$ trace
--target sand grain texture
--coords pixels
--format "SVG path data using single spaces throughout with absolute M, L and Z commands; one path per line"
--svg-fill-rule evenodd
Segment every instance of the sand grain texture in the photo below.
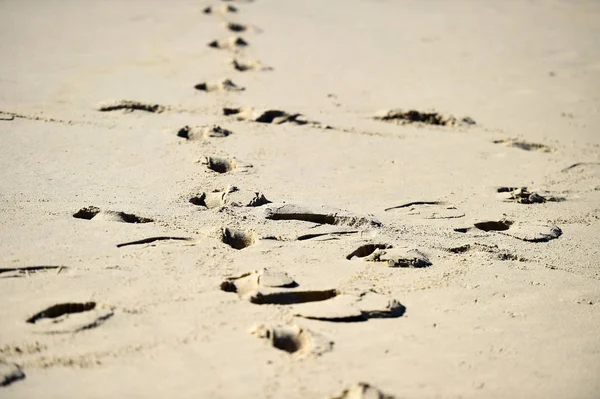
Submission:
M 600 5 L 593 1 L 416 1 L 313 0 L 197 1 L 8 0 L 0 2 L 0 369 L 2 398 L 353 398 L 600 398 L 600 46 Z

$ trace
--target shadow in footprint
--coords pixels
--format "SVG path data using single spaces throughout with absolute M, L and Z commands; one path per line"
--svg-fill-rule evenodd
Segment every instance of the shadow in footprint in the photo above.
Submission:
M 236 230 L 227 228 L 224 228 L 222 231 L 221 241 L 226 244 L 235 249 L 240 250 L 248 247 L 254 245 L 257 240 L 257 234 L 251 231 Z
M 45 318 L 57 318 L 66 314 L 79 313 L 92 310 L 96 307 L 96 302 L 87 302 L 85 303 L 66 303 L 54 305 L 34 315 L 25 321 L 28 323 L 34 324 L 39 320 Z
M 492 231 L 504 231 L 508 230 L 513 223 L 512 221 L 504 220 L 499 221 L 488 221 L 476 223 L 475 222 L 474 226 L 479 229 L 487 232 Z
M 160 236 L 156 237 L 151 237 L 139 240 L 118 244 L 115 246 L 118 248 L 135 245 L 140 245 L 152 243 L 158 241 L 191 241 L 193 238 L 185 237 Z

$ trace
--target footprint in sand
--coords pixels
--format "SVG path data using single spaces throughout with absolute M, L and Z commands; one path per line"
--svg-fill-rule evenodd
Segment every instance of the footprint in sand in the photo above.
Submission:
M 221 174 L 225 173 L 230 172 L 238 168 L 236 161 L 232 159 L 223 158 L 219 157 L 214 157 L 210 156 L 201 158 L 199 162 L 206 165 L 208 169 Z
M 267 220 L 282 221 L 287 221 L 291 220 L 314 223 L 316 224 L 339 225 L 354 227 L 381 227 L 382 223 L 373 218 L 365 217 L 355 216 L 343 211 L 323 207 L 319 208 L 312 208 L 303 207 L 291 204 L 274 204 L 265 210 Z
M 94 206 L 90 206 L 81 209 L 73 215 L 74 218 L 98 221 L 113 221 L 127 223 L 146 223 L 153 222 L 153 219 L 141 217 L 123 212 L 111 211 L 103 211 Z
M 26 320 L 26 322 L 37 326 L 39 332 L 51 334 L 62 333 L 75 333 L 97 327 L 113 316 L 115 312 L 111 309 L 105 308 L 101 308 L 94 302 L 87 302 L 83 303 L 62 303 L 51 306 L 37 313 Z
M 222 291 L 237 293 L 240 298 L 246 299 L 255 304 L 272 304 L 285 305 L 310 302 L 316 302 L 328 300 L 338 295 L 337 290 L 333 289 L 297 289 L 298 285 L 291 276 L 284 272 L 272 271 L 268 269 L 263 269 L 242 274 L 241 276 L 230 277 L 223 281 L 220 287 Z
M 462 233 L 466 233 L 472 230 L 477 230 L 487 232 L 495 232 L 525 241 L 530 242 L 546 242 L 558 238 L 562 235 L 562 231 L 558 226 L 532 223 L 516 223 L 512 221 L 503 219 L 498 221 L 483 221 L 474 224 L 474 227 L 460 228 L 455 228 L 454 231 Z
M 330 397 L 327 399 L 395 399 L 395 396 L 390 395 L 386 394 L 377 388 L 367 383 L 361 382 L 355 385 L 344 390 L 338 394 Z
M 254 60 L 244 60 L 237 58 L 233 58 L 230 62 L 234 69 L 241 72 L 252 71 L 270 71 L 274 69 L 268 66 L 264 66 L 260 61 Z
M 293 307 L 293 314 L 299 317 L 316 320 L 334 322 L 363 322 L 375 318 L 398 318 L 404 315 L 406 308 L 399 302 L 386 296 L 372 292 L 365 292 L 358 295 L 339 295 L 328 301 L 320 303 L 313 303 L 297 305 Z
M 99 104 L 96 110 L 103 112 L 117 111 L 121 110 L 127 112 L 132 112 L 138 110 L 153 113 L 161 113 L 168 109 L 166 107 L 158 104 L 146 103 L 137 101 L 123 100 L 118 100 Z
M 366 244 L 360 246 L 346 257 L 349 261 L 355 257 L 371 262 L 381 262 L 385 263 L 390 267 L 404 267 L 421 268 L 431 266 L 432 264 L 426 255 L 414 248 L 395 248 L 391 245 L 387 244 Z
M 300 113 L 289 113 L 279 110 L 274 110 L 258 111 L 251 108 L 245 108 L 223 108 L 223 114 L 226 116 L 234 116 L 241 121 L 252 121 L 261 123 L 276 124 L 290 123 L 298 125 L 310 125 L 318 127 L 323 127 L 319 122 L 309 121 Z
M 0 387 L 4 387 L 9 385 L 17 381 L 21 380 L 25 378 L 25 374 L 20 366 L 14 363 L 4 362 L 6 361 L 0 361 Z
M 227 29 L 232 32 L 237 33 L 251 32 L 258 33 L 262 32 L 262 30 L 253 25 L 244 24 L 240 23 L 232 22 L 226 22 L 225 25 L 226 29 Z
M 233 37 L 218 39 L 214 40 L 208 43 L 208 46 L 213 48 L 220 49 L 228 49 L 230 50 L 245 47 L 250 44 L 241 37 L 235 36 Z
M 183 127 L 176 130 L 176 136 L 190 141 L 201 140 L 205 140 L 211 138 L 222 138 L 227 137 L 233 134 L 233 132 L 227 129 L 221 127 L 217 125 L 203 126 L 191 126 L 187 125 Z
M 424 112 L 415 110 L 409 110 L 396 109 L 392 110 L 386 110 L 378 112 L 373 119 L 388 122 L 392 122 L 400 124 L 410 124 L 415 123 L 440 126 L 465 126 L 474 125 L 475 121 L 469 117 L 465 117 L 460 120 L 451 115 L 443 115 L 434 111 L 428 111 Z
M 465 216 L 465 214 L 453 206 L 448 206 L 445 202 L 439 201 L 415 201 L 387 208 L 384 210 L 387 211 L 398 210 L 407 216 L 418 216 L 424 219 L 448 219 L 461 218 Z
M 207 209 L 220 208 L 227 205 L 239 207 L 257 207 L 272 203 L 261 192 L 245 190 L 241 190 L 234 186 L 221 190 L 215 190 L 211 192 L 204 192 L 189 199 L 189 202 L 195 205 L 204 207 Z
M 233 13 L 237 13 L 238 9 L 232 5 L 224 4 L 219 5 L 209 6 L 203 9 L 204 14 L 220 14 Z
M 521 149 L 527 151 L 534 151 L 543 152 L 547 153 L 554 152 L 554 149 L 543 144 L 533 143 L 527 142 L 514 138 L 510 138 L 508 139 L 501 139 L 492 141 L 495 144 L 503 144 L 510 147 Z
M 504 249 L 500 249 L 497 245 L 488 245 L 480 243 L 470 243 L 457 246 L 443 248 L 444 250 L 454 254 L 463 254 L 468 252 L 475 251 L 487 253 L 492 254 L 496 259 L 504 261 L 517 261 L 524 262 L 528 260 L 523 257 L 519 256 L 515 254 L 510 251 Z
M 555 196 L 548 192 L 544 191 L 531 191 L 526 187 L 497 187 L 497 193 L 501 194 L 505 202 L 514 202 L 522 204 L 537 204 L 549 202 L 561 202 L 566 200 L 567 198 Z
M 254 327 L 250 330 L 251 334 L 267 341 L 275 348 L 297 356 L 303 356 L 310 355 L 317 356 L 332 350 L 334 343 L 323 336 L 307 329 L 299 327 L 295 325 L 281 326 L 266 326 L 261 324 Z
M 255 232 L 251 231 L 233 229 L 227 228 L 223 228 L 221 234 L 221 241 L 234 249 L 241 250 L 245 248 L 249 247 L 255 244 L 258 239 L 258 236 Z
M 194 88 L 200 91 L 211 92 L 240 92 L 246 89 L 237 85 L 233 81 L 226 79 L 218 82 L 206 82 L 200 83 L 194 86 Z
M 16 267 L 0 268 L 0 278 L 19 277 L 23 277 L 32 275 L 40 272 L 49 271 L 56 271 L 57 274 L 69 267 L 63 266 L 26 266 L 24 267 Z

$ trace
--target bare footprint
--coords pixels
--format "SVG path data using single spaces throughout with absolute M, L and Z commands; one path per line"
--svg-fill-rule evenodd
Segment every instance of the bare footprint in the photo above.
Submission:
M 252 231 L 241 230 L 226 228 L 222 229 L 221 241 L 224 243 L 235 249 L 240 250 L 251 246 L 255 244 L 258 239 L 258 237 L 256 233 Z
M 275 348 L 297 356 L 302 356 L 311 355 L 318 356 L 323 354 L 332 350 L 334 343 L 321 335 L 295 325 L 285 326 L 275 326 L 271 327 L 263 325 L 257 325 L 250 330 L 250 333 L 262 339 L 266 340 Z
M 215 190 L 211 192 L 204 192 L 189 199 L 189 202 L 195 205 L 204 207 L 207 209 L 220 208 L 227 205 L 239 207 L 259 207 L 271 203 L 265 196 L 263 193 L 254 191 L 241 190 L 234 186 L 221 190 Z
M 222 5 L 209 6 L 207 7 L 202 11 L 206 14 L 220 14 L 233 13 L 237 13 L 238 9 L 232 5 L 224 4 L 220 4 Z
M 428 257 L 419 250 L 411 248 L 395 248 L 391 245 L 387 244 L 366 244 L 361 246 L 351 253 L 346 258 L 350 260 L 355 257 L 363 258 L 364 260 L 372 262 L 381 262 L 386 263 L 390 267 L 408 267 L 419 268 L 431 266 L 432 264 Z
M 65 266 L 26 266 L 24 267 L 16 267 L 0 268 L 1 277 L 19 277 L 32 275 L 38 273 L 38 272 L 55 270 L 58 273 L 64 269 L 69 269 Z
M 221 290 L 228 292 L 235 292 L 242 298 L 246 299 L 255 304 L 270 304 L 285 305 L 312 302 L 318 302 L 327 300 L 333 298 L 338 295 L 337 290 L 333 289 L 317 290 L 319 289 L 307 290 L 295 289 L 299 286 L 286 272 L 277 272 L 266 269 L 262 270 L 245 273 L 240 276 L 227 278 L 221 285 Z
M 237 169 L 237 164 L 234 159 L 229 159 L 217 157 L 211 157 L 205 157 L 200 160 L 200 162 L 206 165 L 208 169 L 221 174 L 229 172 Z
M 91 206 L 81 209 L 72 216 L 75 218 L 87 220 L 102 221 L 113 221 L 127 223 L 147 223 L 155 221 L 149 218 L 140 217 L 133 214 L 129 214 L 124 212 L 110 211 L 101 211 L 99 208 Z
M 5 362 L 0 360 L 0 387 L 4 387 L 9 385 L 17 381 L 21 380 L 25 378 L 25 374 L 20 366 L 14 363 Z
M 270 71 L 274 69 L 272 67 L 264 66 L 260 61 L 254 60 L 242 60 L 238 58 L 233 58 L 230 62 L 234 69 L 241 72 L 252 71 Z
M 367 383 L 361 382 L 355 385 L 344 390 L 338 394 L 330 397 L 327 399 L 395 399 L 395 396 L 389 395 L 384 393 L 377 388 Z
M 503 144 L 510 147 L 521 149 L 527 151 L 535 151 L 549 153 L 555 150 L 543 144 L 533 143 L 528 142 L 524 141 L 514 138 L 509 139 L 501 139 L 492 141 L 495 144 Z
M 276 124 L 290 123 L 298 125 L 309 125 L 319 127 L 323 127 L 319 122 L 309 121 L 300 113 L 291 114 L 280 110 L 275 110 L 257 111 L 250 108 L 224 108 L 222 113 L 226 116 L 236 116 L 237 119 L 243 121 L 252 121 L 261 123 Z
M 381 227 L 382 223 L 375 219 L 364 217 L 354 216 L 342 211 L 332 210 L 322 208 L 318 209 L 311 209 L 289 204 L 284 205 L 276 205 L 266 209 L 266 220 L 285 221 L 292 220 L 308 222 L 319 224 L 338 225 L 342 225 L 354 227 L 361 227 L 365 226 L 372 227 Z
M 230 50 L 248 46 L 250 44 L 242 38 L 237 36 L 227 38 L 214 40 L 208 43 L 208 46 L 213 48 L 220 49 L 228 49 Z
M 294 306 L 293 311 L 295 316 L 316 320 L 336 322 L 360 322 L 365 321 L 371 318 L 397 318 L 404 315 L 406 308 L 395 299 L 391 299 L 383 295 L 371 292 L 367 292 L 359 295 L 340 295 L 329 301 L 321 303 L 305 304 Z
M 200 83 L 194 86 L 194 88 L 201 91 L 212 92 L 216 91 L 221 92 L 240 92 L 245 90 L 245 88 L 239 86 L 234 83 L 230 79 L 226 79 L 218 82 L 206 82 Z
M 193 141 L 198 140 L 205 140 L 209 138 L 222 138 L 227 137 L 233 134 L 233 132 L 227 129 L 221 127 L 217 125 L 205 126 L 187 126 L 177 129 L 176 133 L 177 137 L 183 138 L 187 140 Z
M 526 187 L 499 187 L 496 192 L 506 195 L 504 197 L 505 202 L 515 202 L 521 204 L 537 204 L 549 202 L 561 202 L 566 200 L 567 198 L 555 196 L 548 192 L 536 191 L 531 191 Z
M 109 309 L 100 309 L 95 302 L 87 302 L 85 303 L 63 303 L 51 306 L 36 314 L 26 320 L 27 323 L 41 325 L 38 329 L 39 332 L 52 334 L 59 333 L 74 333 L 94 328 L 99 326 L 114 315 L 113 311 Z M 43 322 L 47 319 L 51 319 L 51 321 Z
M 146 111 L 152 113 L 161 113 L 167 109 L 167 107 L 157 104 L 145 103 L 137 101 L 119 100 L 105 103 L 101 103 L 98 107 L 98 111 L 105 112 L 122 110 L 126 112 L 132 112 L 136 110 Z
M 558 226 L 533 223 L 526 223 L 522 222 L 518 223 L 504 219 L 497 221 L 483 221 L 474 224 L 474 228 L 480 230 L 487 232 L 495 232 L 528 242 L 546 242 L 558 238 L 562 235 L 562 231 Z M 456 228 L 453 230 L 462 233 L 466 233 L 472 229 L 470 228 Z
M 430 125 L 443 126 L 474 125 L 475 121 L 469 117 L 465 117 L 459 120 L 451 115 L 446 116 L 433 111 L 428 111 L 424 112 L 415 110 L 407 110 L 395 109 L 393 110 L 387 110 L 378 112 L 374 119 L 382 121 L 399 123 L 400 124 L 406 124 L 417 123 Z

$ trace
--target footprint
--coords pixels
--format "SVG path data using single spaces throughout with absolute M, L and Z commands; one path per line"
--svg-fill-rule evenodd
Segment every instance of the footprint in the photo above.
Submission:
M 99 326 L 114 315 L 113 310 L 100 309 L 95 302 L 87 302 L 85 303 L 65 303 L 54 305 L 38 313 L 26 320 L 27 323 L 40 325 L 40 332 L 52 334 L 59 333 L 74 333 L 94 328 Z M 51 319 L 51 321 L 45 321 L 45 319 Z
M 237 85 L 229 79 L 224 79 L 226 80 L 211 83 L 209 82 L 200 83 L 194 86 L 195 89 L 202 91 L 210 92 L 217 91 L 221 92 L 225 91 L 230 92 L 240 92 L 246 89 Z
M 206 207 L 207 209 L 220 208 L 225 205 L 225 197 L 227 193 L 224 191 L 217 191 L 215 192 L 204 192 L 198 196 L 195 196 L 189 199 L 189 202 L 195 205 L 200 206 Z
M 372 318 L 398 318 L 405 314 L 406 308 L 395 299 L 391 299 L 383 295 L 372 292 L 368 292 L 358 295 L 340 295 L 333 299 L 323 303 L 305 304 L 294 306 L 293 311 L 295 316 L 316 320 L 336 322 L 358 322 L 365 321 Z
M 394 248 L 390 245 L 386 244 L 368 244 L 360 247 L 346 257 L 349 260 L 355 257 L 359 257 L 371 262 L 383 262 L 387 263 L 389 267 L 406 267 L 419 268 L 432 266 L 432 264 L 426 255 L 416 249 L 406 248 Z
M 532 223 L 514 223 L 513 221 L 505 220 L 498 221 L 487 221 L 475 223 L 474 228 L 487 232 L 496 232 L 519 239 L 523 241 L 532 242 L 546 242 L 558 238 L 562 235 L 562 231 L 558 226 Z M 473 228 L 455 228 L 454 231 L 462 233 L 466 233 Z
M 221 127 L 217 125 L 207 126 L 194 126 L 192 127 L 187 125 L 177 130 L 176 135 L 181 138 L 192 141 L 199 140 L 204 140 L 210 138 L 222 138 L 227 137 L 233 134 L 233 132 L 227 129 Z
M 233 58 L 230 62 L 234 69 L 241 72 L 252 71 L 270 71 L 274 68 L 266 66 L 263 66 L 261 62 L 256 60 L 251 60 L 245 61 L 237 58 Z
M 230 116 L 235 115 L 238 120 L 245 121 L 251 121 L 263 123 L 275 124 L 292 123 L 298 125 L 311 125 L 321 127 L 320 122 L 309 121 L 302 115 L 298 113 L 292 114 L 279 110 L 256 111 L 250 108 L 224 108 L 222 113 L 226 116 Z
M 146 103 L 135 101 L 123 100 L 119 100 L 121 101 L 116 101 L 105 103 L 100 104 L 97 109 L 102 112 L 107 112 L 112 111 L 123 110 L 127 112 L 132 112 L 136 110 L 146 111 L 152 113 L 161 113 L 167 109 L 167 107 L 161 105 L 155 104 Z
M 233 13 L 237 13 L 238 9 L 235 7 L 231 5 L 227 5 L 223 4 L 224 5 L 214 6 L 209 6 L 207 7 L 202 11 L 206 14 L 218 14 Z
M 0 387 L 7 386 L 17 381 L 21 380 L 25 378 L 25 374 L 20 366 L 14 363 L 5 362 L 0 360 Z
M 374 252 L 379 249 L 384 249 L 391 248 L 391 245 L 385 244 L 367 244 L 359 247 L 347 256 L 346 259 L 350 260 L 354 257 L 364 258 L 370 255 Z
M 363 382 L 359 382 L 359 383 L 349 388 L 345 389 L 340 393 L 336 395 L 328 397 L 328 399 L 395 399 L 395 396 L 389 395 L 384 393 L 377 388 L 367 383 Z
M 527 151 L 536 151 L 548 153 L 555 150 L 543 144 L 531 143 L 519 140 L 515 138 L 510 138 L 508 139 L 501 139 L 492 141 L 495 144 L 503 144 L 507 146 L 521 149 Z
M 222 158 L 218 157 L 205 157 L 200 160 L 200 162 L 206 165 L 209 169 L 218 173 L 226 173 L 237 169 L 237 165 L 235 161 L 231 159 Z
M 124 246 L 140 245 L 152 243 L 158 241 L 191 241 L 193 238 L 185 237 L 160 236 L 156 237 L 151 237 L 139 240 L 118 244 L 117 243 L 117 248 L 126 247 Z
M 273 271 L 265 268 L 261 270 L 245 273 L 239 276 L 227 278 L 220 286 L 221 290 L 228 292 L 232 292 L 237 293 L 240 297 L 245 298 L 255 294 L 261 287 L 280 288 L 294 288 L 298 286 L 294 279 L 285 272 L 277 271 Z
M 335 297 L 338 293 L 336 289 L 316 290 L 295 290 L 298 285 L 286 272 L 274 272 L 267 269 L 243 274 L 240 276 L 227 278 L 221 285 L 221 290 L 236 293 L 242 298 L 247 299 L 252 303 L 261 305 L 266 304 L 288 305 L 293 304 L 324 301 Z
M 487 232 L 492 231 L 505 231 L 509 229 L 513 222 L 508 220 L 502 220 L 498 221 L 487 221 L 475 223 L 474 225 L 477 229 L 482 230 Z
M 579 162 L 571 165 L 563 169 L 561 172 L 566 172 L 578 170 L 582 169 L 586 169 L 590 167 L 596 167 L 600 166 L 600 162 Z
M 57 273 L 64 269 L 68 268 L 64 266 L 27 266 L 25 267 L 18 267 L 0 268 L 0 274 L 8 273 L 7 275 L 1 277 L 14 277 L 27 276 L 42 271 L 57 270 Z
M 489 253 L 494 255 L 498 259 L 504 261 L 519 261 L 523 262 L 528 260 L 527 259 L 514 254 L 510 251 L 504 250 L 499 249 L 497 245 L 489 245 L 478 243 L 474 243 L 472 244 L 466 244 L 454 247 L 444 248 L 444 250 L 454 254 L 461 254 L 466 253 L 472 251 L 476 251 Z
M 112 221 L 128 223 L 146 223 L 153 222 L 153 219 L 147 218 L 139 217 L 135 215 L 122 212 L 110 211 L 102 211 L 98 208 L 94 206 L 89 206 L 81 209 L 72 216 L 75 218 L 88 220 L 103 221 Z
M 323 354 L 332 350 L 334 343 L 323 336 L 315 333 L 307 329 L 301 328 L 295 325 L 285 326 L 278 326 L 270 327 L 263 325 L 259 325 L 252 328 L 249 332 L 259 338 L 267 340 L 272 346 L 278 349 L 297 356 L 304 356 L 309 354 L 318 356 Z
M 201 194 L 190 198 L 189 202 L 195 205 L 206 207 L 207 209 L 220 208 L 227 205 L 239 207 L 257 207 L 272 203 L 261 192 L 241 190 L 234 186 L 221 190 L 215 190 L 212 192 L 204 192 Z
M 208 43 L 208 46 L 213 48 L 220 49 L 234 49 L 242 47 L 245 47 L 249 45 L 249 43 L 239 36 L 229 37 L 230 38 L 220 39 L 214 40 Z
M 514 202 L 522 204 L 536 204 L 548 202 L 561 202 L 566 200 L 566 198 L 554 196 L 549 193 L 545 192 L 531 191 L 526 187 L 501 187 L 497 189 L 497 193 L 502 193 L 506 194 L 505 202 Z
M 308 222 L 319 224 L 336 225 L 342 225 L 354 227 L 361 227 L 365 226 L 372 227 L 380 227 L 383 225 L 378 220 L 370 218 L 354 216 L 341 211 L 321 209 L 310 209 L 290 204 L 271 207 L 266 209 L 266 219 L 270 220 L 281 221 L 292 220 Z
M 258 238 L 257 234 L 251 231 L 238 230 L 226 228 L 222 229 L 221 241 L 224 243 L 235 249 L 240 250 L 246 248 L 255 244 Z
M 374 118 L 377 120 L 402 124 L 406 124 L 417 123 L 430 125 L 445 126 L 474 125 L 475 121 L 469 117 L 465 117 L 459 120 L 451 115 L 446 116 L 433 111 L 423 112 L 415 110 L 408 110 L 406 111 L 399 109 L 380 111 Z
M 384 209 L 387 211 L 400 209 L 408 216 L 418 216 L 424 219 L 448 219 L 461 218 L 466 215 L 453 206 L 446 206 L 445 202 L 437 201 L 416 201 Z

